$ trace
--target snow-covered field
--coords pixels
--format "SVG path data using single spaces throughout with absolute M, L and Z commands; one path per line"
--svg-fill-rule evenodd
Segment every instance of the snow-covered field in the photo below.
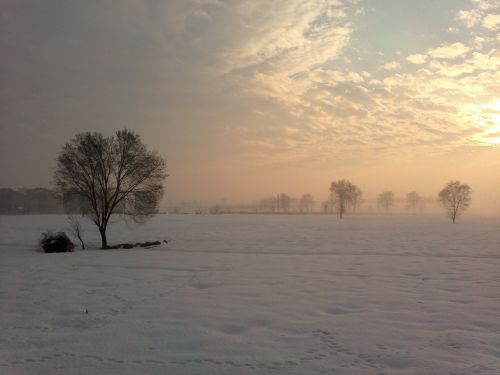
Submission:
M 500 374 L 500 222 L 499 218 L 464 216 L 455 226 L 443 216 L 347 216 L 343 222 L 332 216 L 223 215 L 217 216 L 160 215 L 146 225 L 137 227 L 116 222 L 109 232 L 110 243 L 168 239 L 169 243 L 153 249 L 78 251 L 66 254 L 43 254 L 35 251 L 37 236 L 46 229 L 64 230 L 66 223 L 64 216 L 34 216 L 0 217 L 0 374 L 378 374 Z M 98 246 L 97 232 L 89 225 L 85 236 L 94 247 Z

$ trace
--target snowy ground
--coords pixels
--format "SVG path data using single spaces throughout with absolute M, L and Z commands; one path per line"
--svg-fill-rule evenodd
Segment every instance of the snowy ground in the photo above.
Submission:
M 466 216 L 454 226 L 442 216 L 350 216 L 341 222 L 331 216 L 278 216 L 268 215 L 174 216 L 160 215 L 146 225 L 138 228 L 117 223 L 110 229 L 109 242 L 169 239 L 169 244 L 152 250 L 93 250 L 64 254 L 44 254 L 35 252 L 34 244 L 40 232 L 48 228 L 65 229 L 64 216 L 32 216 L 0 217 L 0 374 L 400 374 L 500 374 L 500 219 Z M 97 232 L 89 226 L 87 236 L 94 246 L 98 245 Z

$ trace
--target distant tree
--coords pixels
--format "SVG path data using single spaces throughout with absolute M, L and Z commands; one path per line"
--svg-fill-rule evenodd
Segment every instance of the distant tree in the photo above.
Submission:
M 77 198 L 86 209 L 83 213 L 98 227 L 101 237 L 101 247 L 105 250 L 108 246 L 106 232 L 110 218 L 113 213 L 119 213 L 138 221 L 149 218 L 157 212 L 159 202 L 163 194 L 163 182 L 166 177 L 166 163 L 157 153 L 149 151 L 136 133 L 125 129 L 116 132 L 115 136 L 105 137 L 99 133 L 93 133 L 87 132 L 78 134 L 62 147 L 57 159 L 57 164 L 54 176 L 54 183 L 61 196 L 71 196 Z
M 470 206 L 471 198 L 471 193 L 472 191 L 469 185 L 463 184 L 459 181 L 451 181 L 439 192 L 438 196 L 439 200 L 446 210 L 448 217 L 455 223 L 456 219 Z
M 218 204 L 213 205 L 215 206 L 210 207 L 209 212 L 210 214 L 215 215 L 222 213 L 222 210 L 220 205 Z
M 56 192 L 45 188 L 23 188 L 15 190 L 8 188 L 0 188 L 0 213 L 14 213 L 33 214 L 56 213 L 62 212 L 62 206 L 57 198 Z
M 277 195 L 277 203 L 278 211 L 284 212 L 288 212 L 290 209 L 292 201 L 291 197 L 284 193 L 282 193 Z
M 331 198 L 322 202 L 321 209 L 323 213 L 333 213 L 335 208 L 335 201 Z
M 349 207 L 353 209 L 352 210 L 354 213 L 363 202 L 364 202 L 362 192 L 358 189 L 356 193 L 354 194 L 353 199 Z
M 381 193 L 380 193 L 377 199 L 377 205 L 381 208 L 385 210 L 387 212 L 394 204 L 394 193 L 391 191 L 385 191 Z
M 276 212 L 277 208 L 277 199 L 276 195 L 271 197 L 262 199 L 258 204 L 258 207 L 259 211 L 264 212 Z
M 311 212 L 313 211 L 314 203 L 315 203 L 313 198 L 311 194 L 303 194 L 299 201 L 299 211 L 302 212 Z
M 19 205 L 18 200 L 19 202 L 19 193 L 11 188 L 0 188 L 0 213 L 5 214 L 14 213 Z
M 357 206 L 355 205 L 361 200 L 362 196 L 362 191 L 357 187 L 347 180 L 342 179 L 342 180 L 332 182 L 330 188 L 331 198 L 338 210 L 339 216 L 341 220 L 343 216 L 347 209 Z
M 412 210 L 414 210 L 418 207 L 420 207 L 422 203 L 422 199 L 420 195 L 417 192 L 413 191 L 406 194 L 406 206 Z

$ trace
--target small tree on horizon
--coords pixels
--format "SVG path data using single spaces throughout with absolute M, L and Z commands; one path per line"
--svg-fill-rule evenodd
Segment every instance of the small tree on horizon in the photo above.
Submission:
M 381 193 L 380 193 L 377 199 L 377 205 L 382 208 L 387 212 L 388 212 L 390 208 L 394 205 L 394 193 L 391 191 L 385 191 Z
M 470 186 L 466 184 L 461 184 L 461 182 L 457 180 L 458 181 L 451 181 L 439 192 L 438 196 L 439 200 L 446 210 L 448 216 L 453 222 L 455 224 L 457 218 L 470 206 L 471 198 L 471 193 L 472 191 Z
M 314 205 L 314 199 L 311 194 L 303 194 L 299 202 L 299 211 L 302 212 L 307 212 L 309 213 L 313 211 Z
M 406 194 L 406 206 L 409 208 L 414 211 L 417 207 L 421 207 L 422 203 L 422 199 L 420 195 L 415 191 L 413 191 Z
M 349 207 L 354 207 L 361 201 L 362 197 L 362 191 L 356 186 L 347 180 L 342 179 L 340 180 L 332 182 L 330 187 L 331 199 L 333 203 L 334 201 L 337 208 L 338 208 L 339 218 L 342 219 L 343 215 Z
M 284 193 L 281 193 L 277 195 L 277 208 L 278 212 L 287 212 L 290 210 L 292 201 L 291 197 Z
M 116 132 L 114 136 L 106 137 L 96 132 L 92 133 L 88 132 L 78 134 L 63 146 L 57 158 L 57 163 L 54 175 L 54 184 L 62 199 L 77 200 L 82 208 L 81 213 L 86 216 L 98 227 L 101 238 L 101 247 L 105 250 L 108 246 L 106 232 L 112 213 L 119 213 L 127 216 L 136 221 L 141 221 L 152 216 L 157 212 L 159 202 L 163 195 L 163 181 L 167 177 L 165 161 L 155 152 L 148 151 L 139 135 L 129 130 L 125 129 Z

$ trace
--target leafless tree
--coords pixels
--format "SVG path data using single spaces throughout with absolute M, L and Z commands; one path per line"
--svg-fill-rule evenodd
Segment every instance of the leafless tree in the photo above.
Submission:
M 275 212 L 277 208 L 277 200 L 276 196 L 271 196 L 273 197 L 262 199 L 258 204 L 258 209 L 262 212 Z
M 356 188 L 357 190 L 353 196 L 352 202 L 350 203 L 349 207 L 353 209 L 351 210 L 354 212 L 356 212 L 360 205 L 364 202 L 362 192 L 358 189 Z
M 291 197 L 284 193 L 282 193 L 277 195 L 277 210 L 283 212 L 288 212 L 290 209 L 292 201 Z
M 415 211 L 416 208 L 421 207 L 422 203 L 422 198 L 417 192 L 414 191 L 410 192 L 406 195 L 406 206 L 412 210 Z
M 116 132 L 115 136 L 105 137 L 99 133 L 93 133 L 87 132 L 78 134 L 61 148 L 57 160 L 57 164 L 54 176 L 54 183 L 59 193 L 64 197 L 75 197 L 85 209 L 83 213 L 98 227 L 101 237 L 101 245 L 103 249 L 108 247 L 106 232 L 111 215 L 115 213 L 126 215 L 135 221 L 139 221 L 149 218 L 157 212 L 159 202 L 163 194 L 163 182 L 166 177 L 166 163 L 157 153 L 149 151 L 141 140 L 139 135 L 129 130 L 125 129 Z
M 338 209 L 340 219 L 342 219 L 343 215 L 346 211 L 348 209 L 356 206 L 357 202 L 360 202 L 362 198 L 362 191 L 357 187 L 347 180 L 342 179 L 342 180 L 332 182 L 330 188 L 331 198 L 334 203 Z
M 439 193 L 438 197 L 441 204 L 445 207 L 448 217 L 455 223 L 456 219 L 470 206 L 471 198 L 471 193 L 472 191 L 470 186 L 466 184 L 463 184 L 459 181 L 450 181 Z
M 313 211 L 314 203 L 315 203 L 313 198 L 311 194 L 305 194 L 300 198 L 299 205 L 299 211 L 302 212 L 311 212 Z
M 385 191 L 381 193 L 380 193 L 377 199 L 377 204 L 379 208 L 383 208 L 386 212 L 394 205 L 394 193 L 391 191 Z
M 82 226 L 81 223 L 80 217 L 76 215 L 72 214 L 68 214 L 68 219 L 69 227 L 70 231 L 73 236 L 77 237 L 81 244 L 83 250 L 85 249 L 85 245 L 83 239 L 83 235 L 84 231 Z
M 321 205 L 322 212 L 326 214 L 330 214 L 333 213 L 336 205 L 334 200 L 331 198 L 328 199 L 322 202 L 322 207 Z
M 210 207 L 209 212 L 211 214 L 216 215 L 222 213 L 222 210 L 220 205 L 218 204 L 213 205 L 215 206 Z

